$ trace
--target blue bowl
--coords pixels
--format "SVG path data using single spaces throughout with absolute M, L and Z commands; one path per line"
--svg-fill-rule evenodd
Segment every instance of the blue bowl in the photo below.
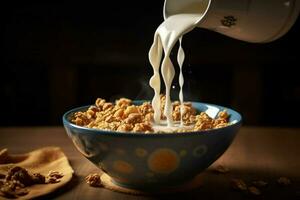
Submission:
M 143 190 L 150 190 L 160 188 L 178 186 L 191 180 L 205 169 L 221 156 L 230 145 L 241 125 L 241 115 L 237 112 L 231 109 L 220 106 L 202 103 L 192 102 L 193 106 L 199 111 L 205 111 L 208 109 L 217 109 L 222 110 L 226 109 L 230 116 L 229 122 L 233 123 L 228 126 L 221 128 L 197 132 L 181 133 L 162 133 L 158 134 L 130 133 L 124 133 L 93 129 L 77 126 L 69 121 L 75 112 L 87 110 L 89 106 L 79 107 L 66 112 L 63 117 L 63 123 L 68 135 L 72 140 L 77 149 L 89 160 L 106 173 L 112 178 L 113 182 L 124 187 L 133 188 Z M 135 101 L 134 104 L 139 104 L 143 101 Z

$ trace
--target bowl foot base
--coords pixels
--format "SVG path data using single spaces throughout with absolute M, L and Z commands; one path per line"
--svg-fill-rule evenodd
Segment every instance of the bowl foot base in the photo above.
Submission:
M 117 183 L 108 175 L 104 173 L 101 175 L 101 179 L 103 187 L 110 190 L 123 193 L 135 195 L 156 195 L 173 193 L 184 192 L 194 189 L 198 188 L 203 185 L 201 175 L 197 175 L 194 179 L 184 184 L 172 187 L 169 187 L 161 189 L 154 189 L 150 191 L 146 189 L 138 189 L 127 187 L 118 183 Z

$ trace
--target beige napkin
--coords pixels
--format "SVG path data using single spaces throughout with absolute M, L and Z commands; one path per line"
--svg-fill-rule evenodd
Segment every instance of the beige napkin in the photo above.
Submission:
M 10 168 L 14 166 L 18 166 L 22 167 L 26 169 L 31 173 L 39 173 L 45 176 L 47 175 L 49 171 L 58 171 L 64 175 L 60 180 L 60 182 L 51 184 L 38 184 L 27 187 L 29 192 L 26 196 L 20 196 L 19 200 L 20 199 L 30 199 L 50 193 L 63 186 L 70 181 L 73 175 L 73 170 L 69 163 L 67 158 L 59 147 L 47 147 L 38 149 L 28 153 L 24 154 L 15 154 L 13 155 L 8 153 L 7 149 L 0 151 L 0 174 L 7 174 Z M 0 199 L 3 198 L 1 195 Z

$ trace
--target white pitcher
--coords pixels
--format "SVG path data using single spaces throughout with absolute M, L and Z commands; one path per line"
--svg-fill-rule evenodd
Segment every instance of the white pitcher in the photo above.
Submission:
M 300 0 L 165 0 L 164 9 L 164 16 L 165 20 L 169 16 L 181 13 L 204 13 L 203 18 L 198 22 L 198 27 L 212 30 L 233 38 L 249 42 L 260 43 L 264 43 L 273 41 L 285 35 L 295 22 L 299 14 L 300 8 Z

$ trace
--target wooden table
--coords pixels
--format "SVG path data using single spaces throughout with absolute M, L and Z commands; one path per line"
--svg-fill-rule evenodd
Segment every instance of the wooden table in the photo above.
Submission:
M 84 181 L 84 177 L 92 172 L 96 172 L 98 169 L 80 154 L 75 148 L 62 127 L 28 127 L 24 128 L 0 128 L 0 148 L 8 148 L 11 153 L 23 153 L 40 147 L 49 146 L 57 146 L 61 147 L 68 157 L 76 175 L 70 184 L 58 191 L 40 199 L 142 199 L 156 199 L 158 198 L 171 199 L 235 199 L 254 198 L 254 197 L 231 189 L 230 182 L 231 178 L 241 178 L 249 183 L 253 180 L 266 180 L 269 184 L 266 188 L 262 189 L 262 195 L 255 198 L 262 199 L 300 199 L 300 129 L 278 128 L 243 127 L 238 134 L 233 143 L 223 156 L 211 167 L 202 174 L 203 180 L 203 186 L 198 189 L 184 193 L 171 195 L 167 195 L 162 197 L 154 196 L 156 197 L 134 196 L 115 192 L 102 188 L 93 188 L 88 186 Z M 221 164 L 229 168 L 230 172 L 226 174 L 220 174 L 212 173 L 211 168 L 217 164 Z M 285 187 L 280 186 L 275 182 L 279 176 L 289 177 L 292 181 L 292 185 Z

